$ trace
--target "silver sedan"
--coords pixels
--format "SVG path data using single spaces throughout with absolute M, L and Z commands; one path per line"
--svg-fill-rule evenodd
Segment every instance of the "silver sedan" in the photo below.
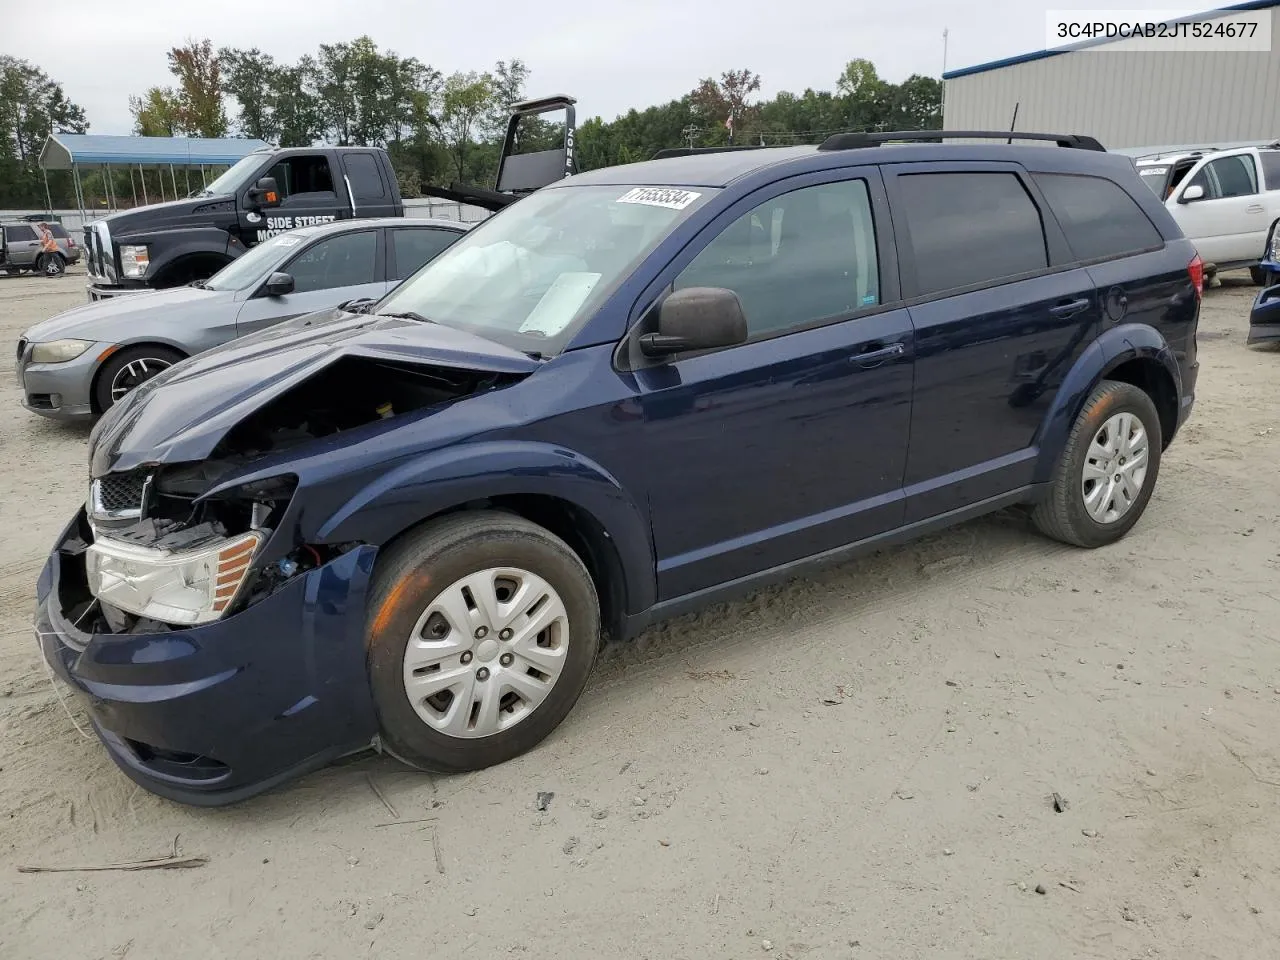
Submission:
M 68 310 L 28 329 L 18 341 L 17 367 L 24 407 L 50 418 L 75 419 L 97 416 L 149 377 L 187 357 L 281 321 L 357 299 L 378 299 L 456 240 L 469 225 L 454 221 L 388 218 L 344 221 L 293 230 L 258 244 L 209 279 L 193 285 L 97 301 Z

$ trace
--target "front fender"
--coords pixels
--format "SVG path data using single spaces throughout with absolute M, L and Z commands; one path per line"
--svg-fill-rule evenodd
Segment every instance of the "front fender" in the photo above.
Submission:
M 1134 359 L 1153 359 L 1166 370 L 1173 380 L 1180 410 L 1182 398 L 1181 374 L 1174 353 L 1159 331 L 1145 324 L 1123 324 L 1105 331 L 1083 352 L 1065 378 L 1038 432 L 1037 443 L 1039 454 L 1033 478 L 1034 483 L 1044 483 L 1049 481 L 1075 421 L 1092 391 L 1111 371 Z
M 148 283 L 178 260 L 194 255 L 213 256 L 234 260 L 242 250 L 230 245 L 230 235 L 222 228 L 207 225 L 197 227 L 168 229 L 144 232 L 113 238 L 117 245 L 147 244 L 151 258 L 146 278 Z
M 397 466 L 361 489 L 311 531 L 304 512 L 302 536 L 313 542 L 336 543 L 355 541 L 381 545 L 423 520 L 466 503 L 488 498 L 517 495 L 554 497 L 590 514 L 611 538 L 623 570 L 628 612 L 644 610 L 655 602 L 655 568 L 647 515 L 608 471 L 590 459 L 564 447 L 543 443 L 519 441 L 487 441 L 443 448 Z

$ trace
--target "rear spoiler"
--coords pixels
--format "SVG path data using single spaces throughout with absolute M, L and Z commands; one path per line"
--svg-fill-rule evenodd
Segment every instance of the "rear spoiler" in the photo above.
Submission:
M 514 104 L 507 125 L 494 190 L 476 186 L 454 183 L 447 188 L 426 185 L 421 189 L 425 195 L 477 206 L 493 211 L 504 208 L 527 194 L 577 172 L 575 145 L 576 124 L 575 99 L 563 94 Z M 559 147 L 522 154 L 516 153 L 518 128 L 522 118 L 561 111 L 565 113 L 563 140 Z

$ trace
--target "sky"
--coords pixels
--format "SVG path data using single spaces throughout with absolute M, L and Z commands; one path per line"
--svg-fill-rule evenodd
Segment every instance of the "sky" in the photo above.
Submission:
M 761 76 L 763 98 L 783 90 L 832 89 L 846 61 L 860 57 L 873 60 L 882 78 L 896 82 L 913 73 L 940 76 L 944 62 L 943 29 L 948 29 L 946 67 L 954 69 L 1044 48 L 1046 10 L 1107 8 L 1192 11 L 1212 7 L 1129 0 L 1114 5 L 1102 0 L 986 0 L 980 3 L 925 0 L 655 0 L 531 4 L 526 0 L 486 0 L 476 5 L 435 0 L 227 0 L 127 5 L 118 0 L 58 0 L 54 5 L 0 0 L 0 52 L 38 63 L 86 111 L 92 133 L 131 133 L 128 98 L 150 86 L 170 84 L 165 51 L 190 39 L 210 38 L 215 46 L 258 47 L 281 61 L 292 61 L 326 43 L 349 40 L 367 32 L 381 48 L 417 58 L 443 72 L 489 69 L 496 60 L 522 59 L 530 68 L 529 97 L 563 93 L 577 98 L 579 121 L 596 114 L 609 119 L 626 110 L 665 102 L 692 90 L 700 78 L 747 67 Z

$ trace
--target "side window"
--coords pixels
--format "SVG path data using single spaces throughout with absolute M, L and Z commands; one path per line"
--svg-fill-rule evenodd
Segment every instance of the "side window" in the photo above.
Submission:
M 1136 202 L 1118 185 L 1101 177 L 1050 174 L 1036 174 L 1034 178 L 1058 220 L 1074 255 L 1081 260 L 1118 256 L 1163 246 L 1163 238 Z
M 283 269 L 294 277 L 296 294 L 375 282 L 376 235 L 373 230 L 358 233 L 346 234 L 319 241 L 301 253 Z
M 65 240 L 68 239 L 68 234 L 64 226 L 58 223 L 49 223 L 48 226 L 52 235 L 56 238 Z
M 1280 190 L 1280 151 L 1273 150 L 1260 151 L 1260 155 L 1266 190 Z
M 398 228 L 390 231 L 395 250 L 396 273 L 392 280 L 401 280 L 411 275 L 458 239 L 461 234 L 450 230 L 423 228 L 418 229 L 406 228 Z
M 344 156 L 344 162 L 354 198 L 358 201 L 363 200 L 380 200 L 385 198 L 386 193 L 376 160 L 370 153 L 355 153 Z
M 327 158 L 322 155 L 302 155 L 288 158 L 274 165 L 266 175 L 274 177 L 280 190 L 282 202 L 298 194 L 334 194 L 334 182 Z
M 37 239 L 34 228 L 29 226 L 13 226 L 4 228 L 7 242 L 13 243 L 16 242 L 33 241 Z
M 988 283 L 1044 269 L 1048 266 L 1046 241 L 1039 211 L 1017 176 L 1011 173 L 956 173 L 903 174 L 899 180 L 903 212 L 909 231 L 919 294 L 924 295 L 980 283 Z
M 1211 169 L 1211 176 L 1217 180 L 1221 198 L 1227 198 L 1257 194 L 1257 175 L 1252 157 L 1248 155 L 1237 155 L 1211 161 L 1207 166 Z
M 879 279 L 874 226 L 868 190 L 862 179 L 803 188 L 772 198 L 730 223 L 681 273 L 673 285 L 677 289 L 698 286 L 720 287 L 735 290 L 741 300 L 751 337 L 767 335 L 829 317 L 851 314 L 879 303 Z

